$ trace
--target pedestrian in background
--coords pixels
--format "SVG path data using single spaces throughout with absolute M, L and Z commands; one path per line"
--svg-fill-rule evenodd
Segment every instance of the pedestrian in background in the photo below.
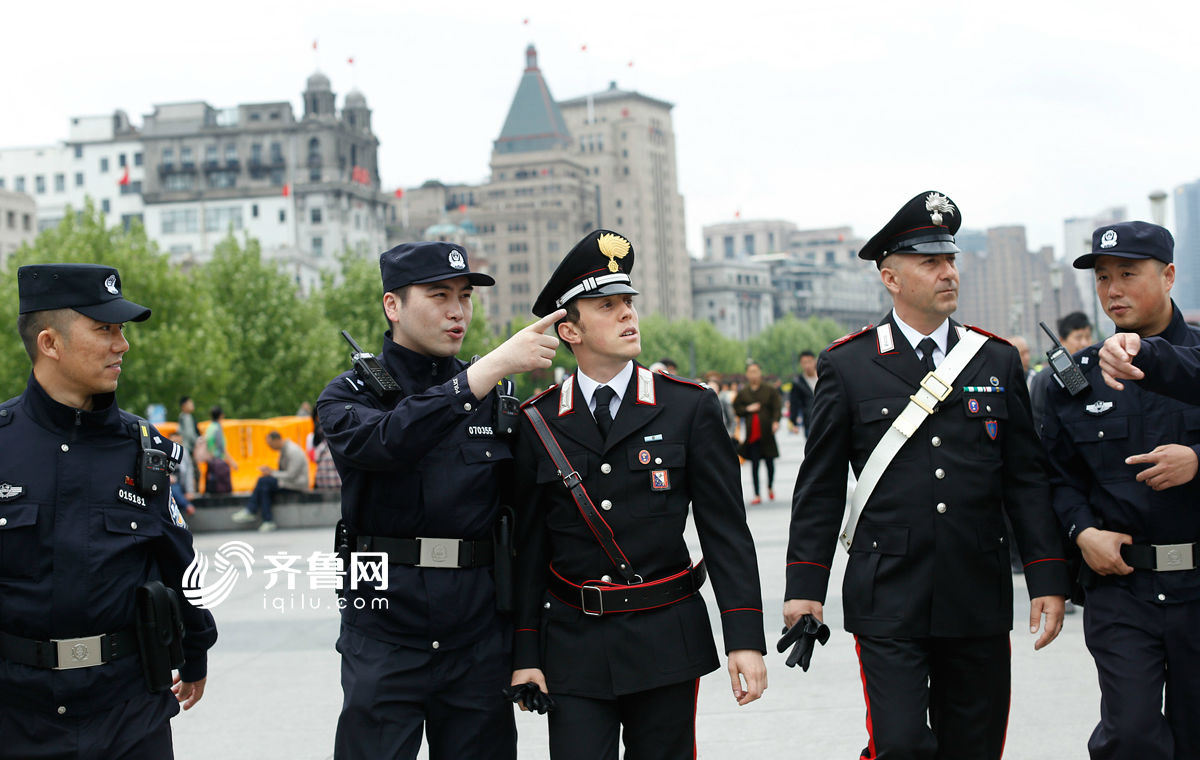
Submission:
M 774 461 L 779 455 L 775 434 L 778 430 L 782 412 L 782 395 L 775 386 L 764 382 L 761 366 L 754 361 L 747 363 L 746 374 L 747 384 L 738 392 L 733 403 L 735 414 L 743 420 L 744 440 L 739 452 L 750 464 L 754 495 L 750 502 L 754 506 L 762 503 L 759 470 L 759 462 L 765 462 L 768 500 L 774 500 L 773 484 L 775 472 Z

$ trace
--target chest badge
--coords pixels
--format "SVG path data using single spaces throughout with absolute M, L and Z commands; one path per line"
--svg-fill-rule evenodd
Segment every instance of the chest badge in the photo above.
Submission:
M 25 491 L 24 487 L 5 482 L 0 484 L 0 502 L 5 502 L 13 500 L 23 495 Z
M 641 464 L 645 465 L 650 463 L 651 457 L 649 451 L 644 449 L 639 451 L 638 455 L 638 459 Z
M 989 381 L 992 387 L 999 387 L 1000 383 L 999 379 L 995 376 L 990 376 Z
M 126 488 L 119 488 L 117 494 L 117 499 L 123 502 L 143 509 L 147 509 L 147 504 L 144 497 Z
M 671 489 L 669 478 L 669 472 L 666 470 L 656 470 L 651 472 L 651 489 L 655 491 L 666 491 Z
M 980 405 L 978 399 L 970 398 L 968 401 L 968 408 L 971 413 L 975 414 L 979 413 L 980 409 Z
M 994 441 L 998 435 L 998 421 L 994 419 L 989 419 L 984 422 L 986 432 L 989 438 Z
M 1085 411 L 1092 415 L 1099 416 L 1107 413 L 1114 407 L 1114 403 L 1112 401 L 1098 400 L 1085 406 Z

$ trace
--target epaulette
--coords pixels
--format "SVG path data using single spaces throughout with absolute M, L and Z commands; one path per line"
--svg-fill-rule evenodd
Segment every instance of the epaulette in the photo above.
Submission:
M 520 404 L 522 409 L 536 402 L 558 387 L 557 383 L 549 387 L 540 393 L 537 394 Z
M 1001 342 L 1006 345 L 1012 345 L 1008 340 L 973 325 L 965 325 L 966 329 L 970 330 Z
M 17 397 L 0 404 L 0 427 L 3 427 L 12 422 L 15 417 L 15 408 L 21 397 Z
M 666 373 L 659 372 L 659 375 L 664 378 L 680 384 L 695 387 L 704 390 L 711 390 L 711 388 L 705 384 L 698 381 L 680 377 Z
M 856 332 L 852 332 L 836 340 L 828 346 L 826 350 L 828 351 L 832 350 L 861 336 L 873 329 L 874 325 L 872 324 L 868 324 Z

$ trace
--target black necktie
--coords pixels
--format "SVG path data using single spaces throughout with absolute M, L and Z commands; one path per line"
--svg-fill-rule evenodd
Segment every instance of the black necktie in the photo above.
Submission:
M 926 337 L 919 342 L 917 348 L 923 353 L 923 362 L 928 372 L 933 372 L 935 369 L 933 354 L 936 347 L 936 342 L 930 337 Z
M 605 385 L 601 385 L 595 391 L 593 396 L 596 405 L 594 414 L 598 428 L 602 437 L 606 439 L 612 424 L 612 418 L 610 412 L 610 404 L 615 395 L 615 390 Z

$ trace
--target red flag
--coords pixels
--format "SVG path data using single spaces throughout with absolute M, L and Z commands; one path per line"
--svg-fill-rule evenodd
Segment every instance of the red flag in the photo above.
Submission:
M 400 188 L 397 188 L 394 193 L 394 195 L 397 199 L 402 198 L 404 194 L 404 190 Z
M 628 118 L 630 114 L 630 112 L 628 108 L 623 108 L 621 112 L 622 117 L 624 118 Z
M 317 50 L 317 41 L 315 38 L 312 43 L 312 48 L 314 51 Z
M 629 68 L 632 68 L 634 64 L 635 63 L 631 60 L 627 64 Z
M 583 44 L 581 47 L 581 51 L 584 52 L 588 51 L 587 50 L 587 44 Z
M 282 190 L 282 197 L 289 197 L 291 192 L 291 188 L 289 183 L 284 183 Z
M 122 177 L 118 181 L 119 186 L 127 186 L 130 184 L 130 180 L 129 167 L 125 166 Z
M 523 20 L 523 24 L 526 25 L 528 25 L 530 20 L 529 18 L 524 18 Z
M 735 218 L 740 218 L 740 210 L 736 211 L 735 212 Z
M 466 213 L 467 209 L 467 205 L 465 204 L 460 204 L 457 210 L 461 213 Z
M 353 65 L 354 63 L 354 57 L 352 56 L 347 59 L 348 64 Z

